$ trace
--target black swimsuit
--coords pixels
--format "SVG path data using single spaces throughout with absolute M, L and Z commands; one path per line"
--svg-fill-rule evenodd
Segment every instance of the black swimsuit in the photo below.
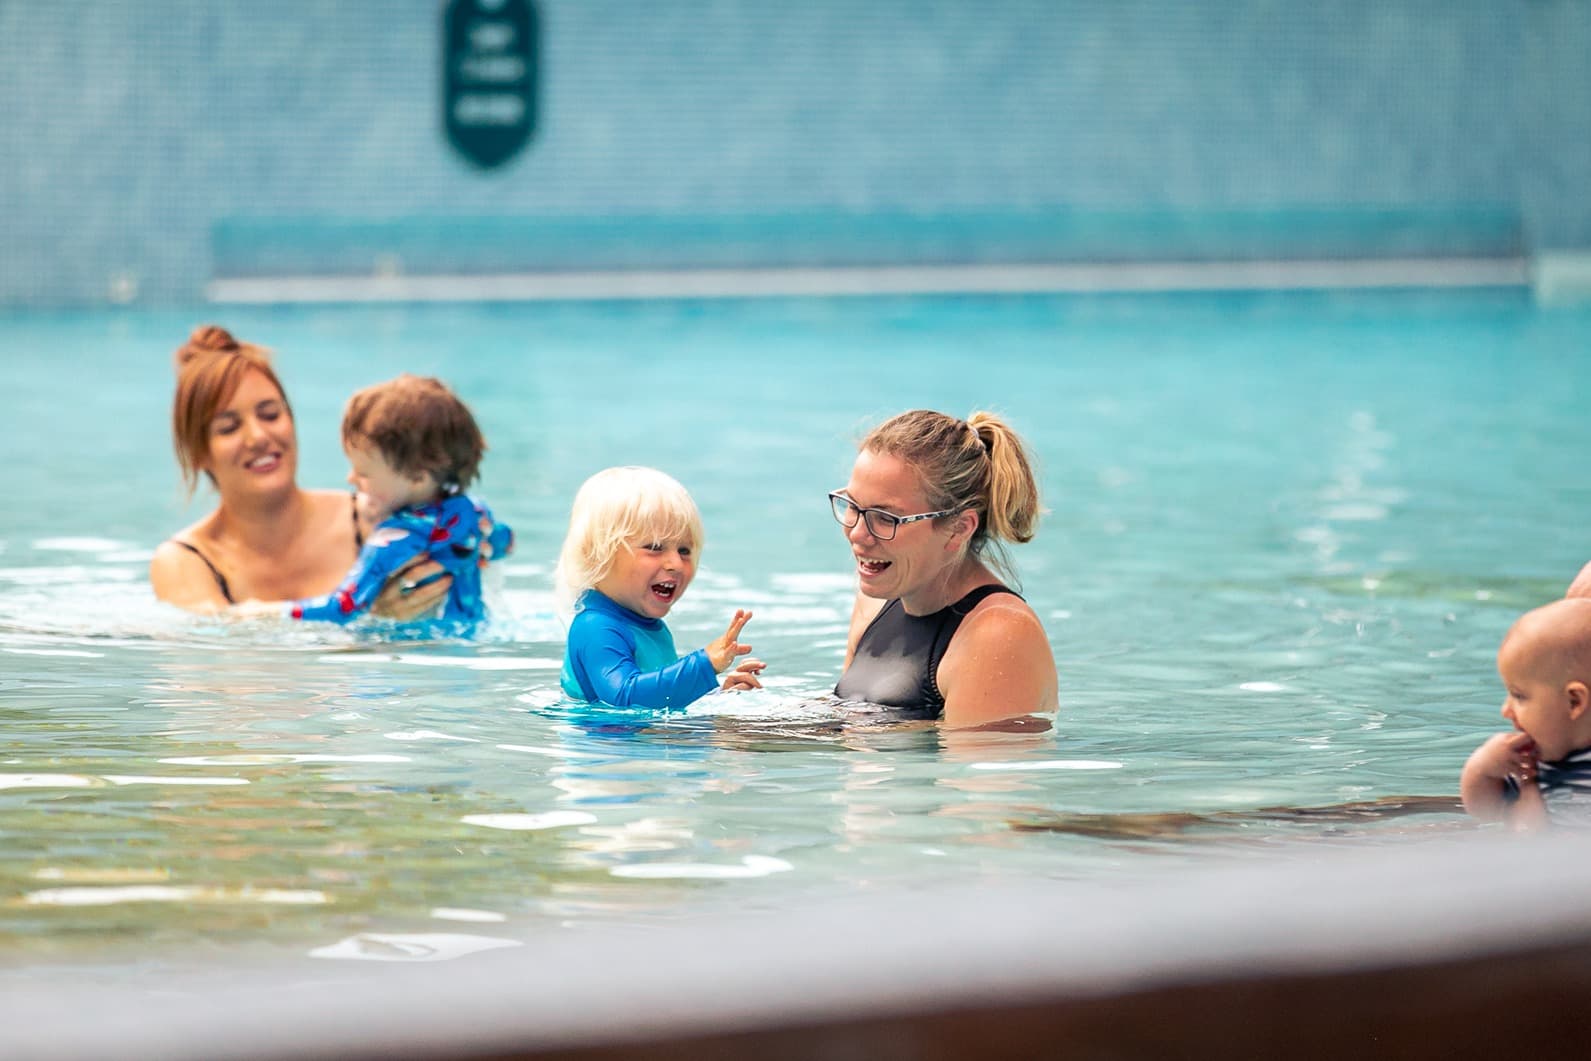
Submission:
M 211 572 L 223 597 L 228 604 L 237 603 L 232 595 L 226 578 L 216 566 L 204 553 L 191 543 L 177 539 L 171 539 L 172 543 L 188 550 L 198 557 Z M 363 537 L 358 520 L 356 495 L 350 495 L 352 503 L 352 515 L 356 546 L 356 550 L 363 547 Z
M 843 673 L 834 693 L 844 699 L 906 709 L 916 716 L 937 718 L 944 712 L 944 699 L 937 684 L 937 669 L 945 652 L 966 615 L 986 597 L 1000 593 L 1018 594 L 1001 584 L 990 584 L 974 589 L 959 600 L 938 611 L 918 617 L 906 613 L 899 599 L 889 600 L 862 633 L 849 667 Z

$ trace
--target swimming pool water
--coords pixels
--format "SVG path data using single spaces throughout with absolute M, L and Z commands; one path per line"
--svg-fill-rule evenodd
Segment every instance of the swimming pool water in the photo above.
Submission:
M 1453 792 L 1463 758 L 1498 722 L 1494 646 L 1519 611 L 1557 596 L 1591 552 L 1591 488 L 1584 475 L 1591 313 L 1538 311 L 1512 292 L 1439 295 L 962 298 L 22 314 L 0 318 L 10 419 L 3 444 L 15 500 L 0 535 L 0 930 L 15 978 L 49 967 L 106 977 L 190 957 L 413 960 L 517 943 L 536 931 L 628 926 L 954 882 L 1144 876 L 1203 860 L 1310 856 L 1330 844 L 1389 843 L 1464 826 L 1445 814 L 1380 827 L 1240 814 L 1169 840 L 1073 828 L 1084 816 L 1177 811 L 1215 814 Z M 405 370 L 442 375 L 472 404 L 490 443 L 480 492 L 519 533 L 518 553 L 493 573 L 497 619 L 479 643 L 393 641 L 372 633 L 233 625 L 187 617 L 153 602 L 144 577 L 151 548 L 208 507 L 182 503 L 169 445 L 170 349 L 207 318 L 274 348 L 298 418 L 305 485 L 339 485 L 338 413 L 351 390 Z M 856 437 L 883 416 L 917 406 L 1004 412 L 1037 450 L 1049 513 L 1037 541 L 1013 552 L 1027 596 L 1047 626 L 1060 669 L 1062 706 L 1053 733 L 952 735 L 871 715 L 840 715 L 821 699 L 837 678 L 851 596 L 847 549 L 823 496 L 845 480 Z M 702 505 L 708 536 L 701 573 L 670 619 L 682 649 L 705 643 L 740 605 L 756 612 L 745 636 L 769 665 L 767 691 L 709 699 L 670 717 L 570 709 L 556 691 L 562 628 L 552 612 L 551 569 L 575 487 L 592 471 L 615 463 L 651 463 L 681 478 Z

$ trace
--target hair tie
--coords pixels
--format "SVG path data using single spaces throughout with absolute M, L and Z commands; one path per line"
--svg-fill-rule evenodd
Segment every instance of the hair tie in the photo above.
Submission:
M 975 440 L 983 449 L 986 455 L 992 453 L 990 444 L 981 434 L 975 426 L 968 421 L 963 421 L 966 426 L 973 436 Z

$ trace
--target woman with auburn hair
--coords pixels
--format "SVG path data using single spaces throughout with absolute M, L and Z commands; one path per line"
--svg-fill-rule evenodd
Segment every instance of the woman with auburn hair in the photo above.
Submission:
M 177 386 L 173 408 L 174 447 L 190 496 L 202 472 L 217 492 L 220 501 L 213 511 L 159 546 L 151 562 L 150 581 L 158 599 L 198 613 L 221 613 L 240 601 L 296 599 L 330 592 L 353 564 L 363 539 L 354 497 L 342 491 L 301 489 L 296 482 L 298 448 L 292 410 L 265 348 L 239 341 L 220 326 L 198 326 L 176 353 Z M 447 591 L 446 577 L 405 594 L 405 586 L 429 571 L 417 566 L 406 573 L 405 585 L 390 584 L 377 601 L 377 614 L 405 620 L 425 614 Z
M 1031 462 L 1021 438 L 999 417 L 979 411 L 965 421 L 927 409 L 900 414 L 874 428 L 861 442 L 848 485 L 829 495 L 835 518 L 846 531 L 859 581 L 838 697 L 898 708 L 960 729 L 1056 711 L 1057 673 L 1047 635 L 1032 608 L 1007 584 L 1015 581 L 1003 545 L 1031 541 L 1041 509 Z

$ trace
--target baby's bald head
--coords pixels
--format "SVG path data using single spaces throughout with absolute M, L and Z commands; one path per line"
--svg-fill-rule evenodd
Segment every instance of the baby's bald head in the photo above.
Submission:
M 1539 679 L 1558 685 L 1571 681 L 1591 682 L 1591 598 L 1566 598 L 1532 610 L 1518 619 L 1505 637 L 1498 653 L 1499 669 L 1524 670 Z

